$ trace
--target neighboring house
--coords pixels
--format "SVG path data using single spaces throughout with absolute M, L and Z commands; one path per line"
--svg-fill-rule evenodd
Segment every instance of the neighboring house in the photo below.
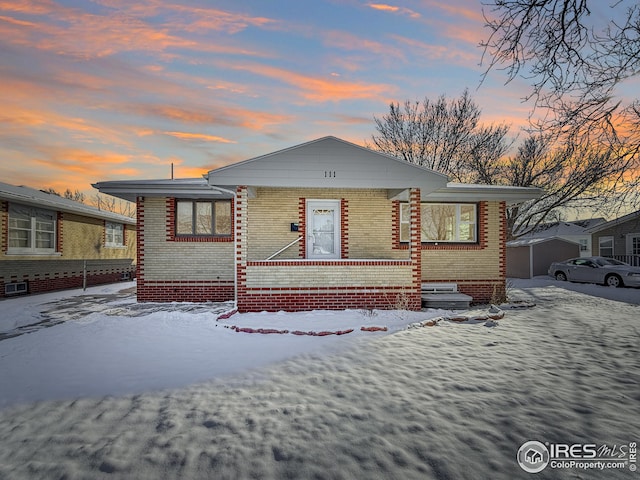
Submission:
M 15 186 L 0 182 L 0 297 L 22 293 L 35 293 L 112 282 L 131 277 L 135 270 L 134 264 L 136 245 L 135 219 L 105 211 L 48 193 L 23 186 Z
M 211 171 L 201 179 L 118 181 L 99 182 L 93 186 L 101 192 L 138 203 L 138 301 L 216 301 L 236 299 L 239 311 L 365 308 L 421 308 L 422 283 L 456 283 L 458 291 L 472 296 L 477 303 L 505 293 L 505 205 L 525 201 L 540 195 L 539 189 L 448 183 L 447 176 L 333 137 L 323 138 Z
M 612 257 L 635 266 L 640 266 L 640 210 L 626 215 L 605 223 L 600 224 L 588 230 L 591 234 L 594 247 L 594 255 Z
M 589 229 L 605 222 L 604 218 L 595 218 L 593 219 L 587 219 L 572 221 L 547 223 L 541 225 L 533 232 L 518 237 L 517 240 L 543 239 L 560 238 L 580 244 L 580 252 L 578 256 L 592 256 L 592 239 Z
M 507 273 L 507 277 L 514 278 L 530 278 L 541 275 L 547 275 L 550 264 L 557 261 L 561 261 L 580 256 L 581 250 L 581 244 L 558 237 L 551 238 L 523 238 L 516 240 L 507 242 L 506 255 Z

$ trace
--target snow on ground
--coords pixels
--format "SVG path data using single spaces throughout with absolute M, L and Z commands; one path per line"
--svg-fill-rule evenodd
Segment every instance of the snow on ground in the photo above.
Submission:
M 12 299 L 0 303 L 2 318 L 0 322 L 0 385 L 4 386 L 0 395 L 0 408 L 23 402 L 146 392 L 159 389 L 183 387 L 195 383 L 235 374 L 290 358 L 300 354 L 344 347 L 361 337 L 388 334 L 404 328 L 411 322 L 429 319 L 445 312 L 440 310 L 426 312 L 340 311 L 289 312 L 236 314 L 226 319 L 216 320 L 223 314 L 232 310 L 232 302 L 217 304 L 174 303 L 170 304 L 137 304 L 131 288 L 123 290 L 122 283 L 101 287 Z M 248 329 L 270 328 L 280 331 L 332 332 L 354 329 L 348 334 L 322 337 L 275 334 L 264 335 L 236 332 L 232 326 Z M 364 332 L 359 329 L 363 327 L 385 326 L 388 332 Z
M 132 479 L 359 478 L 438 479 L 531 478 L 516 463 L 517 449 L 526 441 L 620 445 L 639 440 L 640 424 L 640 290 L 573 285 L 542 278 L 512 281 L 511 298 L 536 303 L 534 308 L 508 311 L 491 329 L 483 323 L 440 321 L 436 326 L 405 330 L 404 325 L 444 312 L 401 313 L 360 311 L 237 315 L 216 323 L 213 305 L 208 312 L 181 303 L 142 316 L 130 297 L 122 296 L 103 302 L 99 296 L 116 294 L 116 286 L 92 288 L 91 295 L 98 295 L 93 312 L 77 319 L 68 308 L 64 322 L 0 341 L 0 478 L 21 479 Z M 2 331 L 18 333 L 16 327 L 43 319 L 37 313 L 52 302 L 60 308 L 67 293 L 0 301 Z M 627 469 L 600 471 L 547 468 L 535 478 L 640 478 Z M 310 330 L 357 329 L 348 335 L 320 337 L 238 333 L 224 326 Z M 360 325 L 387 325 L 389 332 L 360 332 Z M 614 294 L 626 296 L 625 302 L 592 296 Z M 585 287 L 590 295 L 573 291 Z

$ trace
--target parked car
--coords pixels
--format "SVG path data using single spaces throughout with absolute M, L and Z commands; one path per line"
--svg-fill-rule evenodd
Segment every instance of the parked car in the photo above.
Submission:
M 553 263 L 549 266 L 548 274 L 558 280 L 587 283 L 596 283 L 614 287 L 640 287 L 640 267 L 635 267 L 623 262 L 611 258 L 597 257 L 581 257 Z

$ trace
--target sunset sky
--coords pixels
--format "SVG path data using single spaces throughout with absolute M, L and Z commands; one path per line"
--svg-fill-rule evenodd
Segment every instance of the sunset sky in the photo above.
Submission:
M 359 0 L 218 0 L 214 1 L 154 0 L 0 0 L 0 137 L 1 181 L 38 188 L 77 189 L 93 196 L 91 183 L 113 179 L 168 178 L 174 162 L 176 177 L 194 177 L 221 166 L 331 134 L 362 145 L 375 132 L 373 118 L 387 113 L 389 102 L 460 95 L 466 87 L 483 110 L 483 121 L 511 123 L 513 136 L 526 121 L 530 105 L 520 102 L 528 87 L 519 79 L 505 86 L 506 77 L 497 70 L 481 85 L 481 39 L 486 38 L 480 0 L 405 0 L 386 4 Z

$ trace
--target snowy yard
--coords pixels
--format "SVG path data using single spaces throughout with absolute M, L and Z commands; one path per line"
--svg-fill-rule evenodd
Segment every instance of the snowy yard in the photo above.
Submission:
M 620 445 L 640 441 L 640 290 L 561 283 L 540 277 L 530 281 L 514 280 L 511 298 L 536 303 L 534 308 L 510 311 L 492 327 L 479 322 L 440 321 L 435 327 L 405 328 L 411 323 L 445 315 L 449 312 L 369 312 L 365 311 L 239 314 L 216 321 L 231 305 L 138 305 L 124 284 L 0 301 L 0 479 L 134 479 L 357 478 L 438 479 L 531 478 L 516 463 L 517 449 L 526 441 Z M 603 471 L 547 468 L 533 478 L 640 478 L 628 468 Z M 288 330 L 282 334 L 238 333 L 230 327 Z M 291 331 L 347 331 L 352 333 L 325 336 L 293 335 Z M 361 332 L 361 326 L 387 326 L 387 332 Z

